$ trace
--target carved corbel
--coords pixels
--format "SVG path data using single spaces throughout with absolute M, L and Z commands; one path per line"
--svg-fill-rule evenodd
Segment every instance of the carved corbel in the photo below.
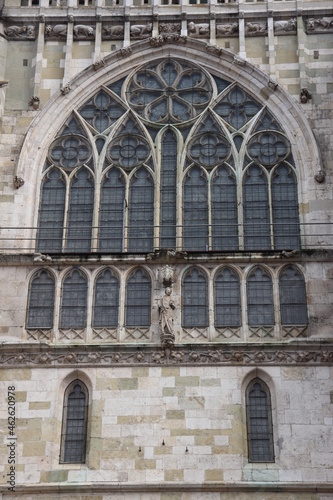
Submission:
M 312 95 L 311 94 L 307 88 L 302 88 L 300 92 L 300 102 L 304 104 L 308 102 L 309 99 L 312 99 Z
M 320 169 L 316 175 L 315 174 L 314 178 L 317 183 L 323 183 L 325 181 L 326 175 L 324 171 Z
M 15 189 L 18 189 L 23 186 L 25 181 L 21 177 L 15 176 L 14 179 L 13 184 Z
M 67 85 L 61 88 L 60 90 L 62 94 L 62 95 L 66 95 L 72 90 L 70 85 L 68 83 Z
M 39 108 L 40 102 L 40 98 L 37 96 L 32 96 L 32 97 L 29 102 L 29 106 L 33 107 L 34 110 L 38 110 Z

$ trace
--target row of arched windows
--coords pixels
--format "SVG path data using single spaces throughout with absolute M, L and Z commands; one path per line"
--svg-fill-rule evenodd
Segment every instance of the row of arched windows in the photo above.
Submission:
M 246 389 L 246 416 L 248 451 L 248 458 L 249 462 L 274 462 L 273 430 L 271 400 L 269 388 L 261 379 L 255 378 L 248 385 Z M 64 397 L 60 457 L 60 463 L 85 463 L 86 459 L 88 410 L 89 394 L 86 386 L 81 380 L 75 380 L 67 387 Z
M 223 267 L 216 274 L 214 280 L 214 314 L 216 327 L 237 327 L 242 325 L 241 310 L 242 306 L 241 291 L 242 280 L 235 268 Z M 87 327 L 88 285 L 88 277 L 81 269 L 73 268 L 65 276 L 62 282 L 59 321 L 59 328 L 64 329 Z M 192 267 L 184 273 L 182 280 L 182 326 L 186 328 L 209 326 L 208 312 L 210 304 L 207 275 L 200 267 Z M 275 324 L 273 284 L 271 275 L 266 267 L 256 266 L 249 272 L 246 282 L 247 318 L 249 326 L 267 326 Z M 125 300 L 124 323 L 126 327 L 148 327 L 151 323 L 152 295 L 152 280 L 147 271 L 141 268 L 136 268 L 129 275 L 125 284 Z M 93 299 L 92 326 L 96 328 L 116 328 L 119 324 L 119 310 L 120 280 L 118 275 L 113 269 L 105 268 L 97 276 L 94 282 Z M 305 325 L 307 321 L 307 310 L 304 278 L 299 269 L 293 266 L 283 267 L 279 275 L 279 292 L 281 325 Z M 55 290 L 55 278 L 48 270 L 42 269 L 33 275 L 30 284 L 26 325 L 27 329 L 52 328 L 54 320 Z

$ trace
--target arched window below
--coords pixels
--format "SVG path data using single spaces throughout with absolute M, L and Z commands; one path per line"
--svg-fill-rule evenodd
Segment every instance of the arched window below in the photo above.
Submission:
M 234 272 L 228 268 L 224 268 L 218 274 L 215 280 L 215 326 L 228 327 L 235 327 L 240 326 L 241 322 L 240 307 L 240 286 L 239 279 L 235 272 Z
M 75 380 L 68 387 L 65 392 L 64 399 L 61 440 L 60 457 L 60 463 L 85 463 L 86 451 L 87 430 L 88 396 L 88 390 L 84 383 L 79 380 Z
M 119 293 L 119 282 L 118 280 L 109 269 L 107 269 L 99 275 L 96 281 L 95 286 L 94 302 L 93 319 L 92 323 L 94 327 L 116 327 L 118 323 Z
M 87 280 L 84 274 L 80 271 L 75 269 L 65 278 L 63 285 L 60 318 L 60 328 L 64 329 L 77 328 L 86 328 L 87 306 Z
M 186 274 L 183 280 L 182 303 L 182 326 L 186 328 L 191 327 L 204 327 L 208 326 L 208 299 L 207 282 L 205 274 L 196 268 L 191 268 Z
M 304 279 L 300 271 L 299 271 L 292 266 L 290 266 L 281 273 L 279 284 L 280 298 L 281 325 L 307 325 L 307 310 L 305 284 Z
M 267 326 L 274 325 L 274 314 L 273 293 L 271 277 L 269 276 L 268 272 L 258 267 L 251 272 L 248 278 L 247 287 L 248 322 L 249 326 Z
M 54 307 L 55 285 L 53 277 L 45 270 L 42 270 L 35 274 L 30 283 L 30 285 L 26 323 L 26 329 L 49 329 L 53 327 Z
M 246 392 L 246 407 L 247 429 L 248 451 L 248 458 L 249 462 L 274 462 L 273 432 L 271 404 L 270 391 L 266 384 L 257 377 L 249 383 Z
M 127 282 L 126 293 L 126 316 L 125 323 L 127 327 L 148 327 L 151 323 L 151 281 L 148 275 L 141 269 L 137 269 L 129 278 Z

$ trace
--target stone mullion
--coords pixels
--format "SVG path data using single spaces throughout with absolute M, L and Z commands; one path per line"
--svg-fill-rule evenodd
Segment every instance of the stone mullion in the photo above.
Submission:
M 61 295 L 62 290 L 61 283 L 62 279 L 58 276 L 55 283 L 55 291 L 54 312 L 54 319 L 53 336 L 52 341 L 56 343 L 59 339 L 59 327 L 60 317 Z
M 96 63 L 100 58 L 101 52 L 102 32 L 102 24 L 100 16 L 98 16 L 98 18 L 96 22 L 95 39 L 95 47 L 94 51 L 93 62 Z
M 41 22 L 39 23 L 37 43 L 36 57 L 35 70 L 34 81 L 33 96 L 39 97 L 40 93 L 41 78 L 42 72 L 43 54 L 45 42 L 44 43 L 45 29 L 45 22 Z
M 214 314 L 215 308 L 214 284 L 214 279 L 210 276 L 209 275 L 208 282 L 208 324 L 209 322 L 208 331 L 208 340 L 210 341 L 214 341 L 216 335 L 215 334 Z
M 244 272 L 243 271 L 241 278 L 240 284 L 241 302 L 241 317 L 243 334 L 242 337 L 244 341 L 248 341 L 249 337 L 249 333 L 247 317 L 248 306 L 247 303 L 247 279 L 248 273 L 244 274 Z
M 273 79 L 277 78 L 276 77 L 275 54 L 274 35 L 274 24 L 272 14 L 272 12 L 269 12 L 269 15 L 267 20 L 268 26 L 268 45 L 269 63 L 269 67 L 270 77 Z
M 71 78 L 71 65 L 72 61 L 73 39 L 73 27 L 74 29 L 73 21 L 69 21 L 67 27 L 67 35 L 66 46 L 65 63 L 64 74 L 63 83 L 63 87 L 66 87 Z
M 298 57 L 299 71 L 300 89 L 304 88 L 308 88 L 308 80 L 306 72 L 305 55 L 305 49 L 307 36 L 304 30 L 302 16 L 298 12 L 297 21 L 297 31 Z
M 118 324 L 119 324 L 118 331 L 118 340 L 120 343 L 125 336 L 124 334 L 125 316 L 125 312 L 126 290 L 126 285 L 125 276 L 122 274 L 120 278 L 119 293 L 119 304 L 118 319 L 119 317 Z M 128 277 L 128 273 L 126 277 Z
M 239 51 L 238 55 L 242 58 L 246 59 L 246 54 L 245 35 L 245 28 L 244 15 L 241 11 L 239 14 Z
M 279 294 L 279 284 L 277 275 L 274 273 L 272 280 L 273 295 L 274 317 L 274 336 L 275 340 L 282 340 L 281 330 L 280 325 L 280 315 Z
M 87 294 L 87 301 L 86 322 L 87 320 L 86 329 L 86 342 L 90 343 L 92 340 L 92 314 L 94 295 L 94 282 L 97 275 L 97 272 L 94 276 L 94 280 L 91 275 L 87 273 L 88 279 Z
M 216 22 L 215 15 L 213 14 L 211 14 L 210 25 L 210 39 L 209 43 L 212 45 L 215 45 L 216 43 Z M 213 2 L 214 1 L 210 0 L 211 5 Z M 215 0 L 214 3 L 215 5 Z

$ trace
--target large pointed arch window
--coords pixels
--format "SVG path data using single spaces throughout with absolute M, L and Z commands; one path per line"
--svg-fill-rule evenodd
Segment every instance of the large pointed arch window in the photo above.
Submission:
M 135 68 L 120 79 L 109 81 L 72 113 L 50 145 L 44 167 L 40 199 L 39 228 L 37 234 L 37 248 L 39 252 L 104 253 L 147 253 L 162 248 L 202 252 L 212 251 L 220 252 L 299 249 L 301 244 L 297 192 L 298 175 L 289 139 L 271 111 L 238 84 L 189 61 L 170 57 L 149 62 Z

